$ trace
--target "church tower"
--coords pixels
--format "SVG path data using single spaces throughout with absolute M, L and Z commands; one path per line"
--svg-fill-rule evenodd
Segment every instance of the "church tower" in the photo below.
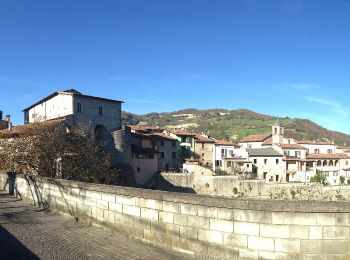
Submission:
M 272 126 L 272 144 L 281 144 L 283 143 L 284 129 L 284 125 L 280 123 L 280 121 L 278 118 L 275 123 Z

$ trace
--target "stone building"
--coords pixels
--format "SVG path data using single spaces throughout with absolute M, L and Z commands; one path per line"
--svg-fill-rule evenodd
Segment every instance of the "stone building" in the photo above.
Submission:
M 7 129 L 10 125 L 11 127 L 10 116 L 8 115 L 6 115 L 6 119 L 4 121 L 3 118 L 3 111 L 0 111 L 0 130 L 5 129 Z

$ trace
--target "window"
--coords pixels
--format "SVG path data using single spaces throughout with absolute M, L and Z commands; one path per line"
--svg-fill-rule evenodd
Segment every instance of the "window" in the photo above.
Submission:
M 227 149 L 222 149 L 221 152 L 222 157 L 221 155 L 222 159 L 223 158 L 227 157 Z
M 164 141 L 162 140 L 161 139 L 160 146 L 164 146 Z
M 321 153 L 320 152 L 319 149 L 314 149 L 314 153 L 317 154 Z
M 80 113 L 81 113 L 82 109 L 81 103 L 77 103 L 77 112 Z
M 172 141 L 172 146 L 175 147 L 176 145 L 176 141 Z
M 227 167 L 231 167 L 232 166 L 232 162 L 231 161 L 227 161 Z
M 267 159 L 264 159 L 264 164 L 267 164 Z
M 161 152 L 160 155 L 160 159 L 164 159 L 164 152 Z
M 348 165 L 348 161 L 346 159 L 345 164 L 346 165 Z
M 172 159 L 176 159 L 176 152 L 172 152 Z
M 254 159 L 254 164 L 257 164 L 257 159 Z
M 328 154 L 332 154 L 333 153 L 332 149 L 328 149 L 327 152 Z
M 206 148 L 205 147 L 205 144 L 203 142 L 202 144 L 202 149 Z
M 295 156 L 298 158 L 302 157 L 301 156 L 301 151 L 295 151 Z
M 216 167 L 221 167 L 222 165 L 222 161 L 220 160 L 216 160 L 215 163 Z
M 154 159 L 154 154 L 149 154 L 148 158 L 150 159 Z
M 137 172 L 140 172 L 141 171 L 140 167 L 137 167 Z
M 279 164 L 279 159 L 276 159 L 276 164 Z
M 99 115 L 103 115 L 103 110 L 102 106 L 99 106 Z

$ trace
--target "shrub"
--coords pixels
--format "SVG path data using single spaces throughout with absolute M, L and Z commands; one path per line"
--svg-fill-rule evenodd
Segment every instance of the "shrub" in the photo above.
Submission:
M 310 182 L 315 182 L 323 184 L 326 184 L 326 178 L 323 172 L 321 171 L 317 171 L 314 177 L 313 175 L 310 179 Z
M 344 176 L 340 176 L 340 181 L 341 185 L 344 185 L 345 183 L 345 177 Z
M 350 179 L 348 179 L 347 182 L 348 185 L 350 185 Z
M 215 173 L 216 175 L 221 176 L 230 175 L 228 173 L 220 168 L 216 168 Z

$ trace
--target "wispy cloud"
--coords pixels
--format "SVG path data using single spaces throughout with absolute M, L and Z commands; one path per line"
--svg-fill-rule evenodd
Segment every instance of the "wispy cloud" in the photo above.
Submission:
M 349 115 L 348 110 L 349 112 L 349 109 L 341 104 L 337 102 L 332 100 L 319 98 L 313 97 L 306 97 L 305 99 L 310 102 L 318 103 L 327 107 L 332 111 L 345 117 L 348 117 Z
M 292 89 L 299 91 L 304 91 L 313 90 L 321 88 L 318 84 L 306 83 L 284 83 L 284 87 L 285 86 Z

